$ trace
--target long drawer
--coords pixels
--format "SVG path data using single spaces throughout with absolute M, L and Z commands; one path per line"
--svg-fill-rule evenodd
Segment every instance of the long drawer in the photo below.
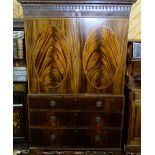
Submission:
M 108 127 L 121 127 L 122 125 L 122 113 L 114 113 L 96 112 L 54 112 L 51 110 L 47 111 L 31 111 L 29 112 L 30 120 L 29 119 L 30 126 L 43 126 L 48 127 L 71 126 L 69 127 L 73 126 L 92 127 L 103 127 L 101 128 Z
M 30 129 L 30 146 L 37 147 L 80 147 L 90 147 L 94 148 L 109 147 L 120 147 L 121 135 L 121 131 L 120 129 L 110 130 L 103 130 L 83 129 L 37 129 L 33 128 L 35 129 Z
M 124 104 L 124 96 L 102 95 L 73 95 L 65 94 L 67 95 L 36 94 L 32 94 L 28 96 L 29 126 L 30 138 L 30 146 L 33 147 L 80 147 L 92 147 L 96 148 L 109 147 L 120 147 L 123 114 Z
M 70 111 L 74 110 L 87 111 L 94 111 L 113 112 L 122 112 L 124 108 L 124 96 L 120 96 L 106 95 L 108 96 L 102 95 L 50 95 L 39 95 L 33 94 L 35 95 L 28 95 L 29 107 L 29 109 L 51 109 L 55 111 L 64 110 Z

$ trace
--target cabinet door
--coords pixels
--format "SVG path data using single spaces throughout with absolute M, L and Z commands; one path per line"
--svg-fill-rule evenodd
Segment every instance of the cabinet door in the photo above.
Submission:
M 127 49 L 127 37 L 128 19 L 118 19 L 92 18 L 54 18 L 50 19 L 25 19 L 26 43 L 27 57 L 27 61 L 29 88 L 29 93 L 45 92 L 56 93 L 105 93 L 117 95 L 123 94 L 124 82 L 124 78 L 125 64 Z
M 123 94 L 124 82 L 124 75 L 127 46 L 127 36 L 128 20 L 117 19 L 95 18 L 80 18 L 77 20 L 78 30 L 78 34 L 79 42 L 78 51 L 80 51 L 80 56 L 79 63 L 81 68 L 79 84 L 79 91 L 83 93 L 83 92 L 94 93 L 105 93 L 112 94 L 116 95 Z
M 52 93 L 71 93 L 75 91 L 75 87 L 74 72 L 73 74 L 74 68 L 74 63 L 76 55 L 75 51 L 76 47 L 76 36 L 75 32 L 76 32 L 75 26 L 76 19 L 63 18 L 41 19 L 42 18 L 35 19 L 25 19 L 25 26 L 27 59 L 28 76 L 29 86 L 29 93 L 36 93 L 40 92 L 45 93 L 51 92 Z

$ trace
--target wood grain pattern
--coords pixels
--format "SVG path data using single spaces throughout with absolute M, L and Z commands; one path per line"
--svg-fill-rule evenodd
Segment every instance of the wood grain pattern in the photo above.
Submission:
M 76 41 L 75 19 L 65 19 L 60 18 L 46 19 L 42 19 L 25 19 L 24 25 L 25 27 L 25 35 L 27 55 L 28 81 L 28 89 L 29 93 L 43 92 L 45 93 L 49 92 L 54 93 L 77 92 L 77 85 L 75 81 L 78 81 L 78 72 L 80 71 L 75 69 L 76 64 L 75 51 Z
M 28 80 L 29 86 L 29 93 L 99 93 L 104 93 L 116 95 L 122 95 L 124 92 L 124 80 L 125 70 L 127 38 L 128 19 L 116 19 L 118 20 L 99 18 L 68 18 L 54 18 L 50 19 L 46 18 L 44 19 L 38 18 L 40 19 L 25 19 L 25 35 L 27 55 Z M 55 38 L 52 39 L 54 33 Z
M 54 88 L 59 87 L 66 77 L 69 69 L 69 58 L 70 48 L 67 42 L 66 41 L 64 36 L 58 28 L 51 26 L 52 27 L 48 27 L 47 30 L 46 30 L 40 34 L 40 32 L 36 37 L 36 41 L 34 45 L 34 57 L 33 55 L 34 60 L 34 64 L 38 77 L 43 85 L 48 88 Z
M 65 147 L 97 150 L 104 149 L 110 150 L 117 149 L 121 150 L 122 121 L 124 105 L 124 82 L 128 25 L 128 17 L 131 4 L 136 0 L 114 0 L 96 1 L 92 0 L 88 1 L 81 0 L 73 1 L 68 0 L 64 1 L 45 0 L 42 5 L 42 0 L 35 0 L 30 2 L 29 0 L 21 0 L 24 7 L 26 40 L 29 89 L 29 94 L 36 97 L 41 95 L 40 99 L 28 98 L 29 135 L 30 148 L 46 148 L 55 150 L 60 149 L 64 149 Z M 96 54 L 98 57 L 99 63 L 95 63 L 98 78 L 96 78 L 95 83 L 91 84 L 87 79 L 88 71 L 93 68 L 87 68 L 86 64 L 92 61 L 89 57 L 90 53 L 96 53 L 89 50 L 87 46 L 89 43 L 91 33 L 93 34 L 98 43 L 95 47 L 102 55 Z M 51 55 L 51 50 L 47 50 L 43 48 L 44 44 L 48 47 L 58 47 L 57 42 L 62 42 L 54 40 L 59 36 L 63 36 L 60 38 L 64 38 L 63 43 L 70 49 L 66 51 L 63 49 L 67 48 L 62 46 L 54 55 Z M 44 124 L 50 115 L 54 127 L 55 115 L 61 120 L 56 128 L 52 128 L 51 125 L 47 126 Z M 97 122 L 99 121 L 98 114 L 101 114 L 102 125 L 109 126 L 105 128 L 97 127 L 93 124 L 94 116 Z M 113 35 L 113 39 L 106 38 L 106 46 L 105 50 L 101 50 L 103 38 L 112 35 Z M 59 60 L 64 62 L 63 69 L 58 64 Z M 53 69 L 58 71 L 52 78 L 51 73 Z M 106 27 L 110 28 L 107 30 L 102 34 L 102 27 Z M 73 118 L 73 113 L 76 111 L 79 118 Z M 59 59 L 54 60 L 58 53 L 62 53 Z M 112 43 L 109 47 L 107 44 L 107 40 Z M 81 126 L 85 124 L 90 127 L 85 128 Z M 81 98 L 76 98 L 76 94 L 82 96 Z M 53 95 L 57 99 L 56 101 L 52 99 Z M 76 126 L 72 127 L 66 127 L 72 124 Z M 61 32 L 58 36 L 53 33 Z M 56 65 L 60 67 L 61 71 L 57 69 Z M 113 115 L 111 111 L 115 112 L 117 116 Z M 103 56 L 108 58 L 108 60 L 103 59 Z M 48 35 L 47 40 L 45 39 L 45 35 Z M 83 3 L 88 3 L 85 5 L 80 5 Z M 48 30 L 50 26 L 53 30 Z M 56 45 L 50 43 L 54 41 Z M 95 5 L 101 3 L 104 5 Z M 95 72 L 91 70 L 91 74 Z M 106 70 L 106 74 L 102 72 Z M 102 94 L 106 95 L 103 98 Z M 60 101 L 57 97 L 60 96 Z M 38 109 L 39 114 L 36 114 Z M 116 118 L 119 115 L 118 121 Z M 103 60 L 105 64 L 101 63 Z M 108 152 L 108 154 L 114 154 L 109 152 Z M 70 100 L 69 104 L 66 103 Z M 38 116 L 37 120 L 34 119 Z M 92 124 L 89 126 L 90 121 Z M 90 5 L 86 5 L 90 2 Z M 92 110 L 91 112 L 87 110 Z M 97 114 L 97 116 L 92 114 Z M 113 123 L 114 120 L 116 124 Z
M 69 130 L 63 129 L 41 129 L 34 128 L 30 129 L 30 146 L 37 147 L 54 147 L 59 148 L 60 146 L 63 147 L 73 147 L 90 148 L 100 148 L 105 147 L 103 148 L 114 147 L 119 147 L 121 139 L 120 140 L 121 131 L 120 129 L 116 130 L 108 130 L 100 129 L 102 130 L 86 129 L 67 129 Z
M 30 121 L 30 127 L 49 128 L 67 128 L 67 127 L 71 128 L 75 128 L 78 126 L 82 128 L 105 128 L 111 128 L 116 127 L 121 128 L 122 124 L 122 113 L 114 113 L 96 112 L 66 112 L 68 111 L 64 112 L 59 111 L 57 112 L 50 110 L 46 111 L 36 111 L 30 112 L 30 118 L 29 123 Z
M 104 95 L 88 94 L 84 95 L 80 94 L 29 94 L 28 97 L 29 121 L 30 137 L 30 145 L 34 147 L 61 147 L 92 147 L 96 148 L 105 147 L 115 147 L 120 146 L 121 132 L 122 128 L 124 103 L 124 96 L 122 95 L 118 96 L 114 95 Z M 42 141 L 38 140 L 42 138 Z M 37 139 L 37 134 L 39 136 Z M 97 140 L 99 136 L 99 141 Z M 52 135 L 52 139 L 50 138 Z M 82 140 L 85 139 L 85 141 Z
M 81 70 L 80 75 L 79 91 L 83 93 L 85 92 L 92 93 L 104 93 L 108 94 L 119 95 L 124 94 L 124 82 L 125 68 L 127 49 L 127 36 L 128 24 L 128 20 L 116 19 L 94 18 L 82 18 L 78 20 L 78 40 L 79 42 L 78 51 L 80 51 L 79 63 L 82 64 L 80 70 Z M 99 29 L 100 30 L 98 33 L 95 31 Z M 91 44 L 88 49 L 88 43 Z M 88 68 L 86 65 L 88 62 Z M 113 64 L 110 67 L 109 64 Z M 112 38 L 113 35 L 113 40 Z M 102 57 L 105 56 L 107 57 Z
M 110 28 L 106 27 L 101 27 L 91 31 L 88 37 L 85 44 L 83 54 L 83 65 L 87 80 L 91 83 L 89 84 L 98 89 L 102 89 L 109 86 L 112 82 L 114 79 L 118 69 L 120 60 L 120 50 L 118 41 L 115 34 L 114 33 Z
M 66 111 L 70 112 L 70 111 L 74 112 L 81 111 L 79 112 L 84 112 L 88 111 L 90 112 L 94 112 L 99 111 L 97 112 L 116 113 L 123 113 L 124 105 L 124 96 L 104 95 L 98 95 L 90 94 L 92 95 L 86 94 L 88 95 L 76 94 L 60 94 L 62 95 L 56 94 L 45 94 L 47 95 L 39 94 L 29 94 L 28 97 L 28 101 L 29 111 L 33 111 L 32 110 L 36 111 L 45 110 L 43 111 L 53 110 L 53 112 L 56 111 Z M 100 107 L 97 107 L 97 102 L 101 100 L 102 104 Z M 54 106 L 51 106 L 49 102 L 54 101 Z

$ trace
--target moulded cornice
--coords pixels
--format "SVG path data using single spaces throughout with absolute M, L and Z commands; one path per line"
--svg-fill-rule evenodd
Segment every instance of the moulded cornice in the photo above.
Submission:
M 24 17 L 34 18 L 37 17 L 85 17 L 95 17 L 122 18 L 129 18 L 131 6 L 137 0 L 100 0 L 96 1 L 92 0 L 73 0 L 75 1 L 67 0 L 19 0 L 23 7 L 24 13 Z
M 59 4 L 63 3 L 64 5 L 64 3 L 71 4 L 78 4 L 76 3 L 81 4 L 132 4 L 136 2 L 138 0 L 96 0 L 98 1 L 92 0 L 18 0 L 20 3 L 25 4 Z

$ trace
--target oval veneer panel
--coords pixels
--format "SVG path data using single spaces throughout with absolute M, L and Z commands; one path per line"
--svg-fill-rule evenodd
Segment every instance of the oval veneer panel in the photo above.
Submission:
M 92 86 L 98 89 L 102 89 L 107 87 L 111 84 L 114 79 L 118 69 L 120 60 L 120 50 L 118 41 L 116 36 L 114 32 L 110 29 L 106 27 L 100 27 L 96 29 L 91 31 L 87 39 L 84 47 L 83 56 L 83 66 L 86 77 L 90 84 Z
M 70 51 L 68 43 L 65 38 L 64 36 L 58 28 L 52 26 L 50 27 L 41 33 L 36 37 L 36 42 L 34 45 L 34 52 L 35 50 L 34 57 L 34 64 L 38 77 L 43 85 L 47 88 L 55 88 L 60 86 L 61 84 L 65 79 L 69 70 L 69 53 Z

